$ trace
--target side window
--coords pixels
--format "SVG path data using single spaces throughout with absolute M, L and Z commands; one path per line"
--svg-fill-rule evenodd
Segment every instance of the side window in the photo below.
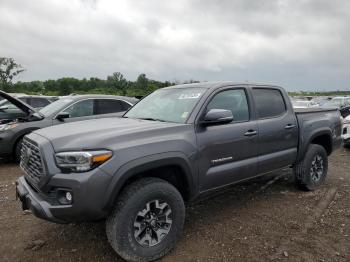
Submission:
M 91 99 L 87 99 L 89 100 L 84 100 L 76 103 L 71 106 L 65 110 L 64 111 L 64 112 L 69 113 L 71 118 L 77 117 L 90 116 L 94 114 L 94 101 Z
M 46 106 L 51 103 L 45 98 L 31 98 L 30 101 L 30 105 L 35 108 L 41 108 Z
M 253 94 L 259 118 L 263 118 L 276 117 L 283 114 L 286 110 L 286 108 L 284 100 L 282 95 L 280 91 L 276 89 L 270 89 L 257 88 L 253 89 Z
M 230 110 L 233 115 L 234 122 L 247 121 L 249 120 L 249 109 L 246 94 L 243 89 L 236 89 L 230 90 L 223 91 L 214 96 L 214 97 L 209 103 L 206 110 L 215 109 L 221 109 Z
M 97 99 L 96 102 L 96 107 L 95 114 L 105 114 L 121 112 L 128 110 L 131 106 L 125 102 L 120 100 L 110 99 Z

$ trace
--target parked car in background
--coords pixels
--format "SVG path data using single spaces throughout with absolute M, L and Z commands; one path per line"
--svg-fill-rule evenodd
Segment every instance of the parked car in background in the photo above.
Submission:
M 310 101 L 315 97 L 309 96 L 291 96 L 292 101 L 293 100 L 304 101 Z
M 315 102 L 312 100 L 292 100 L 292 104 L 294 108 L 312 108 L 320 106 Z
M 13 157 L 19 162 L 22 142 L 23 137 L 34 130 L 54 125 L 79 121 L 97 118 L 121 116 L 126 111 L 135 104 L 138 100 L 133 98 L 118 96 L 94 95 L 80 95 L 63 97 L 38 111 L 21 101 L 0 91 L 0 96 L 4 97 L 8 101 L 15 106 L 21 109 L 24 115 L 14 120 L 5 120 L 0 127 L 0 157 Z
M 349 114 L 350 116 L 350 97 L 335 97 L 333 98 L 324 104 L 323 105 L 322 107 L 327 108 L 338 108 L 343 118 L 346 118 Z
M 43 108 L 44 107 L 57 100 L 58 100 L 58 97 L 48 96 L 39 96 L 20 94 L 7 94 L 18 99 L 34 108 L 39 109 Z M 9 101 L 3 98 L 0 102 L 0 120 L 9 119 L 14 119 L 22 117 L 25 117 L 25 112 L 15 105 Z
M 40 96 L 28 95 L 26 96 L 20 97 L 16 97 L 20 100 L 33 107 L 37 109 L 40 109 L 59 99 L 59 97 L 55 96 Z
M 220 190 L 227 186 L 288 167 L 293 166 L 297 185 L 304 190 L 314 190 L 324 182 L 327 175 L 328 157 L 341 143 L 341 124 L 339 111 L 335 109 L 299 109 L 294 111 L 287 94 L 282 88 L 275 86 L 228 82 L 192 84 L 168 87 L 158 90 L 141 100 L 121 118 L 90 120 L 37 130 L 23 138 L 23 145 L 21 167 L 25 174 L 16 181 L 16 194 L 21 201 L 23 209 L 31 209 L 34 216 L 58 223 L 93 221 L 107 218 L 106 227 L 107 238 L 115 251 L 124 259 L 130 261 L 153 261 L 163 256 L 172 249 L 181 235 L 185 219 L 185 202 L 194 200 Z
M 320 105 L 318 106 L 323 106 L 325 103 L 332 99 L 332 97 L 318 96 L 315 97 L 311 100 L 313 101 L 318 104 Z
M 350 115 L 349 115 L 343 119 L 343 127 L 342 136 L 343 142 L 345 147 L 350 147 Z

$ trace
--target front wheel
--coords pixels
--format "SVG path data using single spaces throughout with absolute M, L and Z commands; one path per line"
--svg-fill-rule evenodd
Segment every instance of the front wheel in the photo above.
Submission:
M 175 245 L 182 232 L 185 218 L 185 206 L 181 195 L 175 187 L 163 180 L 156 178 L 143 178 L 127 186 L 118 199 L 115 208 L 107 219 L 106 226 L 106 231 L 109 242 L 115 251 L 123 258 L 128 261 L 153 261 L 163 256 L 171 250 Z
M 312 191 L 316 189 L 320 185 L 323 183 L 327 175 L 328 167 L 328 158 L 326 150 L 322 146 L 315 144 L 311 144 L 308 149 L 305 155 L 303 160 L 297 164 L 294 168 L 295 179 L 298 186 L 304 190 L 308 191 Z

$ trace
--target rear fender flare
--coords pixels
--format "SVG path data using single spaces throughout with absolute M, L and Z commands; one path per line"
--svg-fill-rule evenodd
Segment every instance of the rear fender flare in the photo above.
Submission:
M 321 128 L 314 130 L 311 134 L 305 141 L 301 140 L 301 144 L 299 152 L 298 162 L 302 160 L 304 157 L 309 147 L 309 146 L 314 139 L 319 136 L 326 135 L 332 140 L 332 132 L 330 128 Z M 302 134 L 301 135 L 302 137 Z

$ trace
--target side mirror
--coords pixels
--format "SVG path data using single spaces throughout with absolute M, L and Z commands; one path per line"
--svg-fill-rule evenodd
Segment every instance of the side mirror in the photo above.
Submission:
M 201 124 L 207 125 L 216 124 L 220 124 L 229 123 L 233 121 L 233 116 L 231 111 L 230 110 L 218 109 L 210 109 L 205 115 L 202 121 L 201 120 Z
M 5 106 L 0 106 L 0 111 L 4 111 L 8 109 L 8 106 L 4 105 Z
M 62 112 L 60 113 L 56 116 L 57 121 L 58 120 L 63 121 L 65 119 L 70 118 L 70 114 L 66 112 Z

